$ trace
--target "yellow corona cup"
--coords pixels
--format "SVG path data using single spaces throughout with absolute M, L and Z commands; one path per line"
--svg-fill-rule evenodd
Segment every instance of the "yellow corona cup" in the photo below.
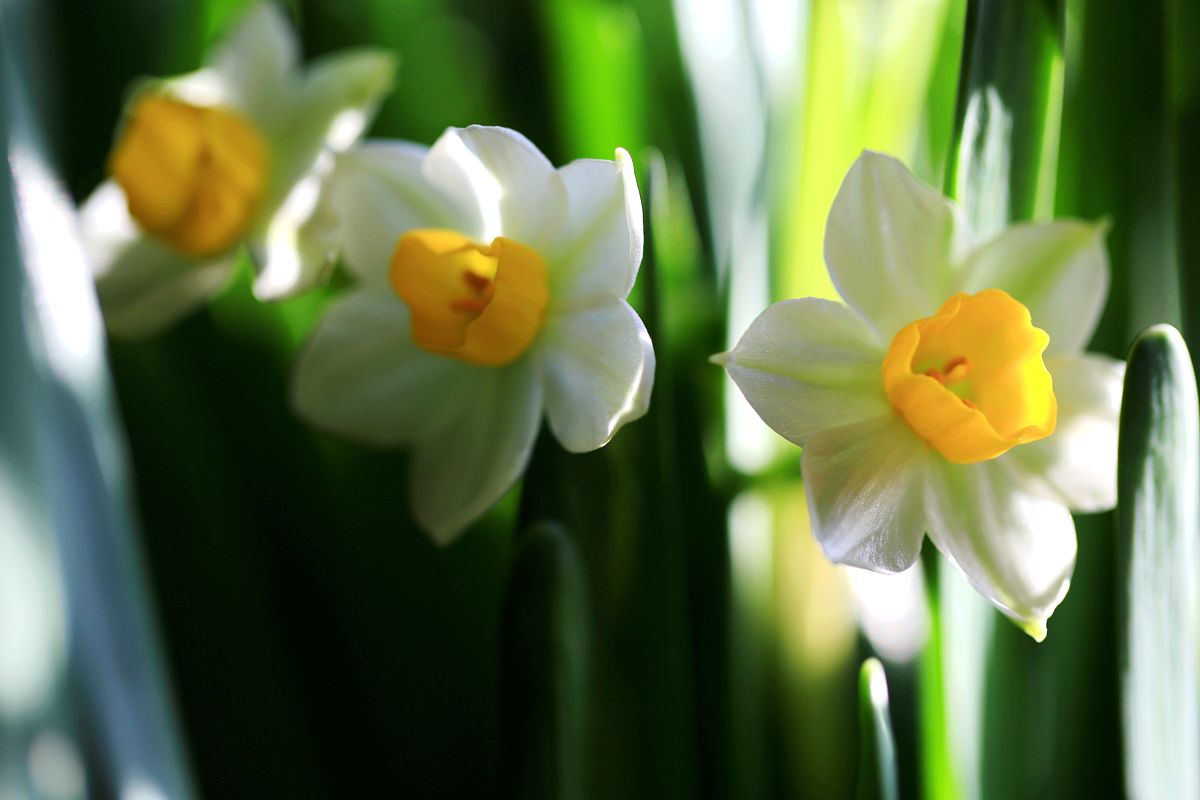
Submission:
M 408 232 L 399 240 L 390 265 L 389 276 L 392 287 L 411 310 L 413 340 L 424 349 L 484 366 L 499 366 L 513 361 L 529 347 L 542 325 L 549 297 L 547 267 L 538 251 L 499 236 L 487 247 L 475 243 L 453 230 L 427 229 Z
M 169 245 L 195 258 L 215 255 L 233 246 L 245 233 L 262 198 L 267 177 L 269 153 L 264 137 L 254 124 L 231 109 L 195 106 L 165 96 L 149 95 L 138 99 L 110 159 L 110 172 L 125 194 L 130 214 L 142 227 Z
M 946 301 L 935 315 L 909 324 L 895 335 L 882 366 L 883 381 L 890 403 L 913 431 L 951 462 L 966 464 L 995 458 L 1016 445 L 1035 441 L 1053 433 L 1057 411 L 1051 376 L 1041 357 L 1049 342 L 1048 334 L 1032 325 L 1028 309 L 1001 290 L 989 289 L 974 295 L 958 294 Z

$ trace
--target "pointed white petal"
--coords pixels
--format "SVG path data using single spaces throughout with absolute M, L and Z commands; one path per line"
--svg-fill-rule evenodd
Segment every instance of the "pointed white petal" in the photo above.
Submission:
M 899 161 L 887 155 L 866 151 L 855 161 L 842 184 L 831 207 L 825 234 L 825 258 L 833 281 L 842 298 L 865 317 L 886 342 L 904 325 L 933 313 L 952 293 L 952 281 L 959 253 L 968 236 L 957 208 L 937 191 L 920 182 Z
M 527 357 L 501 368 L 477 368 L 478 381 L 467 390 L 443 396 L 450 410 L 448 424 L 433 427 L 418 444 L 410 468 L 411 499 L 416 518 L 438 544 L 449 544 L 470 524 L 479 518 L 507 492 L 524 471 L 536 437 L 542 414 L 542 390 L 533 359 Z
M 342 254 L 346 264 L 359 280 L 373 286 L 386 287 L 390 260 L 399 237 L 408 230 L 427 227 L 456 229 L 470 235 L 479 226 L 469 213 L 454 206 L 451 201 L 425 179 L 422 164 L 429 150 L 425 146 L 401 141 L 372 140 L 363 143 L 340 155 L 331 182 L 332 203 L 339 211 Z
M 355 142 L 373 117 L 379 103 L 391 86 L 395 68 L 394 59 L 386 52 L 370 48 L 338 52 L 317 61 L 305 74 L 278 88 L 276 92 L 287 98 L 287 107 L 280 107 L 264 127 L 271 146 L 270 178 L 254 228 L 264 232 L 285 202 L 289 200 L 298 184 L 315 175 L 320 177 L 324 150 L 342 151 Z
M 298 414 L 315 427 L 373 446 L 392 446 L 411 443 L 431 429 L 441 428 L 453 413 L 459 396 L 472 393 L 483 369 L 423 351 L 412 343 L 407 308 L 391 293 L 365 289 L 349 293 L 329 309 L 298 354 L 292 373 L 291 402 Z
M 397 66 L 396 59 L 389 51 L 380 48 L 360 47 L 340 51 L 313 61 L 304 74 L 292 136 L 307 136 L 336 152 L 344 151 L 357 142 L 373 119 L 380 103 L 392 89 Z
M 958 465 L 932 458 L 927 495 L 928 534 L 942 553 L 955 563 L 973 587 L 1039 641 L 1045 636 L 1047 621 L 1068 590 L 1076 554 L 1075 525 L 1066 507 L 1027 486 L 1002 458 L 969 465 Z
M 503 368 L 479 367 L 428 353 L 411 344 L 406 307 L 389 293 L 364 289 L 350 294 L 329 310 L 301 352 L 293 373 L 291 396 L 294 409 L 314 426 L 376 446 L 412 445 L 416 450 L 410 468 L 410 492 L 415 517 L 439 544 L 449 543 L 502 496 L 520 476 L 529 456 L 541 417 L 542 393 L 532 359 L 526 358 Z
M 566 218 L 567 195 L 561 177 L 541 152 L 520 133 L 501 127 L 472 126 L 464 129 L 450 128 L 435 142 L 423 167 L 430 182 L 448 195 L 458 207 L 472 210 L 472 216 L 480 221 L 479 233 L 463 230 L 483 241 L 502 235 L 544 252 L 554 243 Z
M 1057 355 L 1046 360 L 1058 403 L 1058 418 L 1055 432 L 1047 438 L 1014 448 L 1003 457 L 1071 509 L 1080 512 L 1093 512 L 1111 509 L 1116 503 L 1117 445 L 1118 424 L 1125 367 L 1124 362 L 1096 354 Z
M 817 432 L 810 436 L 802 454 L 802 470 L 814 533 L 827 556 L 835 562 L 887 573 L 902 572 L 916 561 L 924 535 L 923 489 L 928 455 L 924 444 L 892 413 L 883 416 Z
M 1029 308 L 1034 324 L 1050 333 L 1047 355 L 1080 352 L 1089 341 L 1103 309 L 1109 285 L 1109 265 L 1104 240 L 1107 225 L 1068 220 L 1047 223 L 1026 223 L 1010 227 L 968 256 L 962 273 L 963 291 L 974 293 L 989 288 L 1001 288 Z
M 724 366 L 756 412 L 776 433 L 801 446 L 809 435 L 821 429 L 839 426 L 890 413 L 880 374 L 884 352 L 878 338 L 861 317 L 847 306 L 823 299 L 809 298 L 774 303 L 758 316 L 732 351 L 713 359 Z
M 143 234 L 129 215 L 124 194 L 117 184 L 107 180 L 85 201 L 80 211 L 83 240 L 91 263 L 106 324 L 111 334 L 118 337 L 135 338 L 155 334 L 207 301 L 227 283 L 232 271 L 233 257 L 228 256 L 200 264 Z
M 617 150 L 615 161 L 587 159 L 571 162 L 558 170 L 567 193 L 567 219 L 558 241 L 548 254 L 551 269 L 552 295 L 559 303 L 586 302 L 599 295 L 624 299 L 632 289 L 643 254 L 643 218 L 642 207 L 631 158 L 622 148 Z
M 298 45 L 290 22 L 276 3 L 262 0 L 249 8 L 233 28 L 226 33 L 208 61 L 208 66 L 228 93 L 227 100 L 261 124 L 277 117 L 288 105 L 290 98 L 285 89 L 298 61 Z
M 292 106 L 286 115 L 275 121 L 271 133 L 273 141 L 273 171 L 280 186 L 288 188 L 308 171 L 325 147 L 339 153 L 355 143 L 373 118 L 380 102 L 391 88 L 395 71 L 395 59 L 387 52 L 371 48 L 359 48 L 330 55 L 313 63 L 298 84 Z
M 298 182 L 269 221 L 264 234 L 251 237 L 249 243 L 257 274 L 253 287 L 256 297 L 265 301 L 284 299 L 306 291 L 326 279 L 333 265 L 338 241 L 338 210 L 332 201 L 331 186 L 326 176 L 332 172 L 332 154 L 324 153 L 322 159 L 325 163 Z
M 621 426 L 644 415 L 649 404 L 655 369 L 655 354 L 649 337 L 637 313 L 623 300 L 609 300 L 600 305 L 549 318 L 538 342 L 542 354 L 548 422 L 552 431 L 565 449 L 572 452 L 586 452 L 605 445 Z

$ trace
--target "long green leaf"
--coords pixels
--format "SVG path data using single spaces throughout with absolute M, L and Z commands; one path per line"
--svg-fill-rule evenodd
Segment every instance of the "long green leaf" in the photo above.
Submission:
M 588 603 L 583 570 L 576 548 L 568 533 L 558 525 L 542 523 L 529 531 L 517 545 L 505 600 L 501 647 L 502 742 L 507 796 L 524 800 L 578 800 L 585 796 L 586 775 L 587 699 L 589 665 Z
M 954 146 L 944 182 L 952 195 L 961 201 L 979 236 L 994 233 L 1011 221 L 1050 216 L 1053 206 L 1063 88 L 1063 0 L 973 0 L 968 3 Z
M 873 657 L 863 663 L 860 671 L 859 686 L 860 751 L 856 795 L 856 800 L 899 800 L 895 745 L 890 718 L 888 689 L 885 671 L 881 662 Z
M 1173 134 L 1172 149 L 1176 159 L 1173 172 L 1176 185 L 1177 220 L 1188 221 L 1200 220 L 1200 149 L 1194 145 L 1200 140 L 1200 59 L 1196 58 L 1195 47 L 1200 38 L 1200 5 L 1190 0 L 1176 0 L 1170 7 L 1171 13 L 1165 25 L 1169 38 L 1169 56 Z M 1200 335 L 1200 226 L 1193 224 L 1177 225 L 1179 270 L 1184 329 L 1188 341 L 1195 343 Z
M 1122 710 L 1127 789 L 1132 799 L 1200 797 L 1200 707 L 1197 702 L 1200 578 L 1197 571 L 1200 546 L 1200 413 L 1194 372 L 1182 336 L 1170 326 L 1158 325 L 1141 334 L 1132 346 L 1126 375 L 1119 437 L 1117 562 L 1119 575 L 1118 626 L 1121 632 Z
M 968 0 L 954 133 L 944 183 L 947 193 L 962 205 L 977 237 L 986 238 L 1013 222 L 1048 216 L 1053 208 L 1063 81 L 1063 7 L 1060 0 Z M 1005 796 L 1004 780 L 998 792 L 988 771 L 991 762 L 1004 763 L 1020 781 L 1026 771 L 1011 769 L 1011 761 L 986 747 L 986 737 L 994 736 L 987 703 L 989 684 L 989 642 L 995 635 L 1005 639 L 1016 630 L 995 625 L 996 613 L 953 569 L 927 570 L 931 585 L 938 594 L 930 653 L 923 662 L 923 726 L 943 728 L 930 736 L 924 754 L 926 792 L 942 798 Z M 1014 728 L 1005 719 L 1000 727 L 1003 740 Z
M 18 576 L 33 589 L 28 612 L 50 637 L 61 620 L 50 611 L 69 612 L 69 668 L 77 699 L 60 687 L 48 702 L 71 705 L 92 746 L 89 785 L 100 796 L 139 794 L 183 799 L 191 796 L 190 780 L 178 732 L 128 500 L 127 468 L 105 360 L 103 330 L 71 204 L 50 164 L 43 132 L 47 128 L 42 90 L 46 70 L 37 60 L 46 48 L 35 3 L 14 1 L 0 11 L 0 139 L 6 159 L 0 224 L 19 234 L 0 254 L 5 278 L 0 293 L 11 305 L 2 316 L 16 325 L 13 360 L 0 362 L 0 383 L 19 389 L 20 403 L 0 403 L 6 427 L 25 425 L 38 453 L 30 455 L 27 440 L 0 441 L 0 463 L 26 471 L 15 491 L 17 502 L 32 508 L 32 519 L 11 527 L 0 520 L 0 535 L 26 556 L 49 557 L 44 574 Z M 37 797 L 50 790 L 38 786 L 37 760 L 31 747 L 29 761 Z M 53 660 L 42 663 L 48 682 L 56 677 Z M 38 603 L 48 593 L 58 594 L 50 604 Z M 54 540 L 46 540 L 43 525 L 50 525 Z M 69 743 L 59 754 L 72 752 Z M 0 484 L 8 483 L 1 469 Z

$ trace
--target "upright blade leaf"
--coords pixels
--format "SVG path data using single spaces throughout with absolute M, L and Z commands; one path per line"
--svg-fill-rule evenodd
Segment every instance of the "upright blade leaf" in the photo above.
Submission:
M 502 744 L 507 796 L 524 800 L 550 799 L 577 800 L 585 796 L 585 767 L 589 649 L 588 610 L 582 565 L 573 541 L 559 525 L 542 523 L 529 530 L 517 544 L 504 605 L 501 648 Z
M 77 713 L 86 726 L 94 762 L 93 789 L 100 796 L 146 795 L 184 799 L 191 796 L 190 779 L 182 753 L 128 503 L 122 435 L 115 418 L 104 351 L 104 334 L 71 204 L 48 163 L 33 75 L 45 80 L 34 60 L 46 47 L 35 18 L 40 9 L 30 2 L 7 3 L 0 17 L 0 138 L 6 159 L 3 205 L 11 200 L 18 247 L 0 255 L 11 296 L 26 299 L 17 316 L 23 320 L 16 349 L 26 354 L 12 363 L 14 374 L 3 371 L 2 382 L 20 387 L 38 400 L 29 421 L 37 432 L 38 474 L 24 477 L 31 484 L 41 484 L 39 516 L 45 514 L 55 534 L 54 543 L 42 542 L 57 554 L 69 619 L 70 668 L 79 696 Z M 0 409 L 20 420 L 21 409 L 5 404 Z M 10 458 L 5 445 L 0 464 Z M 32 369 L 20 362 L 30 357 Z
M 1200 527 L 1200 421 L 1195 377 L 1183 338 L 1169 325 L 1150 327 L 1135 340 L 1129 357 L 1120 423 L 1118 478 L 1118 543 L 1120 656 L 1126 785 L 1131 798 L 1200 797 L 1200 719 L 1197 693 L 1200 616 L 1197 612 Z
M 1053 206 L 1063 89 L 1063 0 L 972 0 L 968 5 L 954 142 L 945 184 L 962 203 L 980 236 L 994 233 L 1011 221 L 1050 216 Z
M 967 0 L 955 127 L 944 183 L 947 192 L 964 208 L 977 238 L 992 236 L 1013 222 L 1047 215 L 1052 208 L 1061 114 L 1063 10 L 1060 0 Z M 927 579 L 940 595 L 932 605 L 937 615 L 923 669 L 923 726 L 942 729 L 928 736 L 923 756 L 926 793 L 943 798 L 997 796 L 985 775 L 989 750 L 984 745 L 988 729 L 986 701 L 988 644 L 993 635 L 995 613 L 954 569 L 926 569 Z
M 883 666 L 875 657 L 865 660 L 860 670 L 859 689 L 860 747 L 856 800 L 899 800 L 895 745 L 890 721 L 888 688 Z

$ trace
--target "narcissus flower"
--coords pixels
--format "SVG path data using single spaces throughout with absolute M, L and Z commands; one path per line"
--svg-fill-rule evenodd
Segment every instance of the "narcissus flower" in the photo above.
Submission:
M 155 333 L 209 298 L 227 282 L 241 244 L 248 244 L 257 272 L 255 292 L 262 299 L 280 299 L 310 286 L 331 263 L 332 223 L 318 201 L 335 152 L 357 141 L 393 80 L 395 60 L 382 50 L 363 48 L 327 56 L 301 71 L 293 31 L 275 4 L 264 2 L 250 8 L 200 71 L 172 78 L 140 81 L 131 92 L 108 164 L 110 176 L 82 206 L 84 237 L 93 261 L 99 296 L 109 330 L 115 335 L 137 336 Z
M 831 560 L 880 572 L 900 572 L 914 563 L 926 534 L 974 587 L 1036 639 L 1045 637 L 1046 621 L 1067 592 L 1077 551 L 1071 511 L 1100 511 L 1115 505 L 1116 435 L 1124 364 L 1084 352 L 1107 295 L 1108 269 L 1103 226 L 1075 221 L 1015 225 L 988 241 L 976 241 L 954 204 L 913 177 L 897 160 L 867 151 L 853 164 L 833 204 L 826 229 L 825 254 L 831 277 L 846 304 L 810 298 L 773 304 L 756 319 L 732 351 L 717 357 L 767 425 L 802 448 L 802 469 L 816 536 Z
M 579 160 L 557 169 L 523 136 L 503 128 L 450 129 L 430 148 L 402 142 L 367 142 L 338 156 L 329 199 L 340 209 L 343 256 L 360 285 L 330 309 L 300 353 L 293 375 L 292 401 L 299 414 L 316 426 L 372 445 L 411 447 L 410 494 L 415 517 L 439 544 L 451 541 L 500 498 L 524 470 L 544 413 L 553 434 L 572 453 L 602 447 L 623 424 L 645 414 L 653 381 L 655 356 L 643 323 L 626 301 L 636 277 L 644 246 L 641 203 L 628 153 L 618 149 L 615 161 Z

